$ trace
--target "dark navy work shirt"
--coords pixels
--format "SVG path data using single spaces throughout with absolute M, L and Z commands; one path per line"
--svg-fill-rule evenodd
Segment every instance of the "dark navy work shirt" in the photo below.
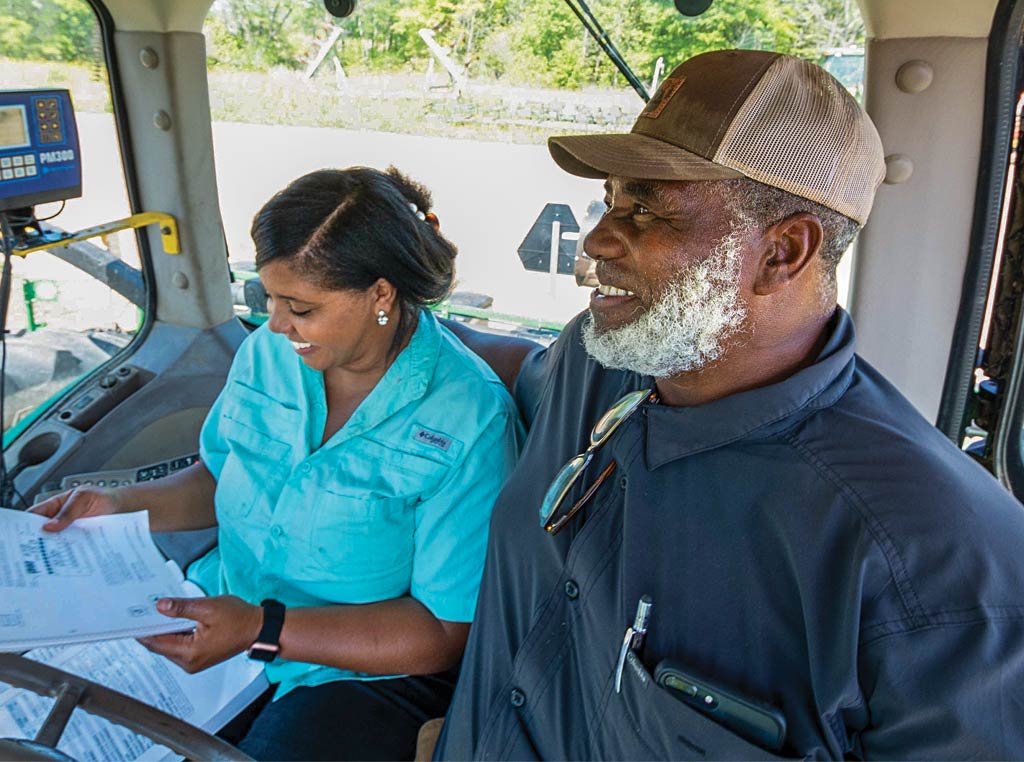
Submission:
M 532 426 L 524 453 L 495 508 L 479 604 L 455 697 L 436 753 L 440 759 L 767 758 L 771 755 L 685 705 L 650 678 L 659 663 L 668 658 L 692 675 L 754 702 L 770 703 L 784 715 L 788 728 L 780 756 L 818 758 L 1020 759 L 1024 750 L 1024 509 L 994 479 L 942 436 L 878 373 L 854 353 L 854 330 L 848 314 L 839 310 L 828 342 L 815 364 L 779 383 L 690 408 L 647 404 L 616 431 L 566 498 L 574 502 L 612 458 L 618 466 L 577 518 L 555 537 L 540 528 L 537 508 L 553 476 L 568 459 L 586 448 L 591 427 L 622 394 L 653 383 L 634 374 L 603 369 L 584 354 L 578 317 L 552 348 L 531 358 L 518 381 L 518 399 Z M 613 686 L 622 638 L 644 593 L 653 599 L 649 631 L 638 660 L 624 670 L 621 694 Z

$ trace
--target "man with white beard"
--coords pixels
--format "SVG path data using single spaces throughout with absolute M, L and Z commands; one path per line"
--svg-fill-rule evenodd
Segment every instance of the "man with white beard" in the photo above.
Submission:
M 723 238 L 707 258 L 687 266 L 668 282 L 650 307 L 620 327 L 598 330 L 592 317 L 583 325 L 583 341 L 588 355 L 605 368 L 628 370 L 657 378 L 666 378 L 701 369 L 720 356 L 725 341 L 741 327 L 746 314 L 740 296 L 740 278 L 742 259 L 736 235 L 732 232 Z
M 605 181 L 607 211 L 584 243 L 602 285 L 553 346 L 525 358 L 514 391 L 531 431 L 520 464 L 496 502 L 478 608 L 456 693 L 435 754 L 441 759 L 551 759 L 1014 758 L 1024 746 L 1024 510 L 997 482 L 950 443 L 854 351 L 853 321 L 836 303 L 835 266 L 869 213 L 884 167 L 881 142 L 869 118 L 840 84 L 816 65 L 765 51 L 721 51 L 688 59 L 665 80 L 629 134 L 552 138 L 548 148 L 562 169 Z M 468 336 L 470 345 L 489 356 L 494 343 Z

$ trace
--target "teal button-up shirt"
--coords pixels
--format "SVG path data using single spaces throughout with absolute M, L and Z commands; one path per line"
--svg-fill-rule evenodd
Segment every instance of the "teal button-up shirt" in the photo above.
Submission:
M 484 561 L 490 512 L 501 486 L 514 467 L 521 437 L 517 411 L 502 382 L 425 310 L 411 341 L 343 427 L 321 446 L 327 413 L 323 375 L 303 364 L 287 339 L 261 326 L 239 348 L 224 388 L 211 409 L 201 433 L 200 456 L 217 481 L 215 499 L 219 530 L 218 547 L 189 567 L 189 576 L 210 595 L 233 594 L 253 603 L 272 597 L 291 607 L 366 603 L 411 595 L 443 620 L 471 622 Z M 268 679 L 281 683 L 277 697 L 300 685 L 316 685 L 330 680 L 378 677 L 280 659 L 266 666 Z

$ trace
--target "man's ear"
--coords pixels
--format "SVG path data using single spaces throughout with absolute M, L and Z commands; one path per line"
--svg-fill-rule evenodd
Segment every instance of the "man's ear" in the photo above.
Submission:
M 755 294 L 762 296 L 774 294 L 789 286 L 817 256 L 823 242 L 823 229 L 817 216 L 803 211 L 790 216 L 767 229 L 762 237 L 765 248 L 760 260 L 753 286 Z

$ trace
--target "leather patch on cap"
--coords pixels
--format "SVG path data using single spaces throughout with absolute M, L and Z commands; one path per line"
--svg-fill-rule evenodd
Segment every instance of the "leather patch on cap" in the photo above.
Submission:
M 686 78 L 670 78 L 663 80 L 655 94 L 644 110 L 641 114 L 642 117 L 652 118 L 657 118 L 662 112 L 672 98 L 684 83 Z

